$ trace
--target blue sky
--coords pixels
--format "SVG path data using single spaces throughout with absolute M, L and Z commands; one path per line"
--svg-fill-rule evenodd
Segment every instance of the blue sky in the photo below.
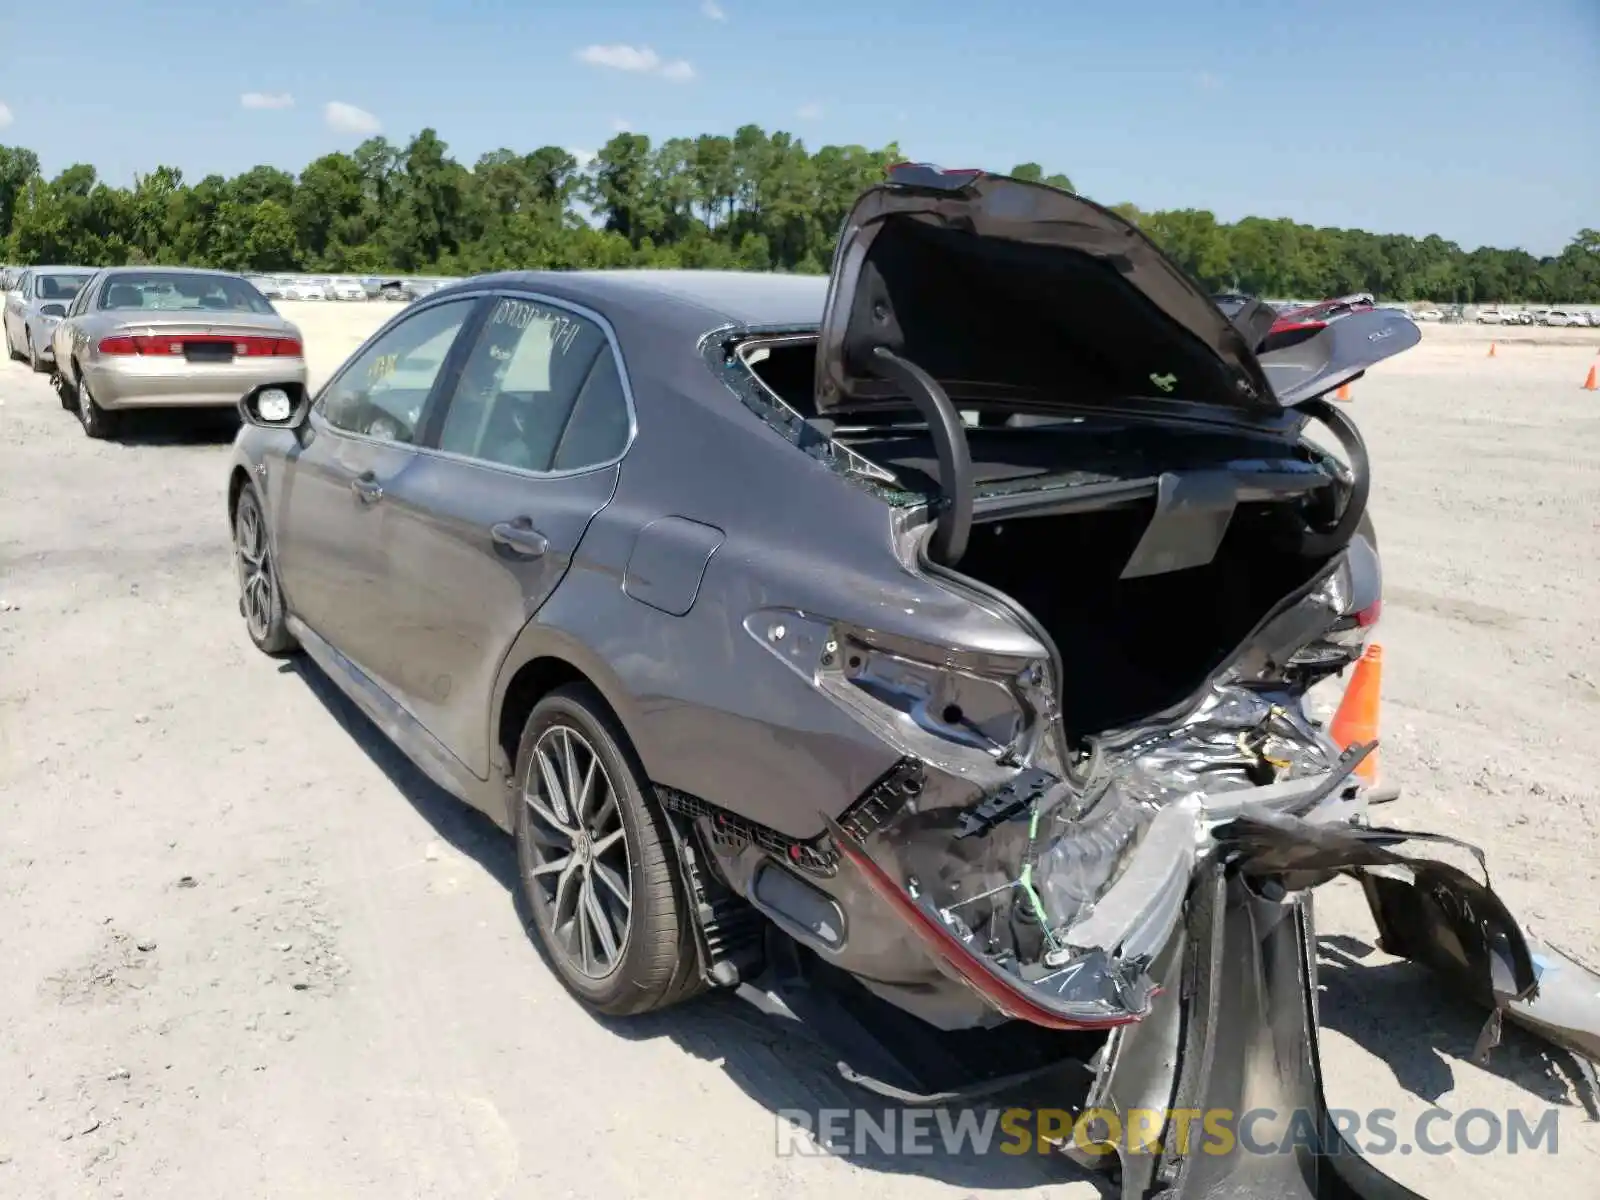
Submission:
M 431 124 L 467 164 L 486 149 L 556 144 L 591 152 L 623 125 L 653 137 L 728 131 L 747 121 L 792 131 L 811 145 L 897 141 L 915 159 L 1004 170 L 1026 159 L 1069 174 L 1082 192 L 1106 203 L 1209 208 L 1225 220 L 1253 214 L 1419 235 L 1435 231 L 1470 248 L 1485 243 L 1553 254 L 1582 226 L 1600 227 L 1600 1 L 1399 0 L 1382 6 L 1351 0 L 1154 0 L 1117 4 L 1048 0 L 762 0 L 598 0 L 558 5 L 490 0 L 283 0 L 273 5 L 218 5 L 210 0 L 74 0 L 68 11 L 12 4 L 0 22 L 0 142 L 34 148 L 48 173 L 87 160 L 115 183 L 165 162 L 191 177 L 236 172 L 262 161 L 295 170 L 320 153 L 356 146 L 369 122 L 397 141 Z

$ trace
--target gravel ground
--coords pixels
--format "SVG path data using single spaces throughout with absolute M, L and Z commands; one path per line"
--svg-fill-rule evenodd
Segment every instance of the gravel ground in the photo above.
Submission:
M 222 495 L 229 430 L 203 431 L 190 419 L 140 421 L 125 444 L 90 443 L 38 375 L 0 364 L 0 921 L 0 1196 L 31 1200 L 101 1196 L 480 1200 L 490 1197 L 725 1195 L 1092 1196 L 1095 1190 L 1063 1163 L 1032 1157 L 796 1158 L 777 1155 L 776 1109 L 850 1103 L 828 1066 L 728 1000 L 629 1023 L 594 1021 L 576 1007 L 527 943 L 512 906 L 510 842 L 421 779 L 318 675 L 256 655 L 236 613 Z M 1384 769 L 1405 789 L 1388 820 L 1458 834 L 1486 846 L 1502 895 L 1539 932 L 1591 961 L 1600 960 L 1600 811 L 1594 729 L 1600 710 L 1600 394 L 1581 390 L 1600 332 L 1432 327 L 1419 348 L 1354 385 L 1353 404 L 1377 464 L 1374 509 L 1386 559 Z M 1431 1106 L 1560 1113 L 1559 1154 L 1391 1156 L 1384 1168 L 1428 1195 L 1502 1196 L 1535 1183 L 1553 1195 L 1591 1194 L 1600 1163 L 1600 1127 L 1585 1117 L 1568 1063 L 1512 1030 L 1486 1067 L 1469 1061 L 1482 1018 L 1377 951 L 1358 895 L 1335 887 L 1323 892 L 1325 1057 L 1333 1106 L 1394 1108 L 1404 1121 Z M 320 379 L 393 309 L 387 305 L 293 305 Z

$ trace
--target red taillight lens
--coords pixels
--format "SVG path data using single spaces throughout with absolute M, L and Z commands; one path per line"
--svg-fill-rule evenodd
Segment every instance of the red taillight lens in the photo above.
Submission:
M 1375 632 L 1381 615 L 1381 598 L 1351 616 L 1342 618 L 1327 635 L 1327 642 L 1344 647 L 1359 648 L 1365 645 Z
M 302 343 L 298 339 L 268 336 L 180 335 L 117 335 L 101 339 L 99 350 L 103 355 L 184 356 L 186 345 L 229 345 L 236 357 L 300 357 L 303 351 Z
M 238 339 L 235 346 L 235 354 L 242 357 L 296 357 L 302 354 L 302 344 L 297 340 L 293 339 L 263 336 Z

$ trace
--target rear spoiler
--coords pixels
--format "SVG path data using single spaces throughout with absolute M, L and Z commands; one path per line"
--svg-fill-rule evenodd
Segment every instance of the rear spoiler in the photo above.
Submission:
M 1360 376 L 1371 366 L 1417 345 L 1421 339 L 1420 328 L 1408 318 L 1393 311 L 1375 310 L 1352 313 L 1329 323 L 1313 336 L 1286 347 L 1260 354 L 1258 360 L 1279 402 L 1288 409 L 1323 395 Z

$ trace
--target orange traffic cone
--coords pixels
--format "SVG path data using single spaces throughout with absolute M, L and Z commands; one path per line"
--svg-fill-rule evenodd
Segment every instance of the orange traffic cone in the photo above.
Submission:
M 1348 384 L 1344 384 L 1339 387 L 1336 394 L 1336 400 L 1343 402 L 1350 402 L 1350 389 Z
M 1329 735 L 1342 752 L 1352 745 L 1378 740 L 1382 663 L 1382 647 L 1377 643 L 1370 645 L 1356 665 L 1341 702 L 1329 726 Z M 1370 800 L 1377 801 L 1393 798 L 1392 789 L 1380 789 L 1381 777 L 1378 748 L 1375 747 L 1359 765 L 1355 773 L 1367 784 Z
M 1591 365 L 1588 372 L 1586 380 L 1582 387 L 1586 390 L 1594 391 L 1597 390 L 1597 370 L 1595 365 Z
M 1487 357 L 1496 357 L 1496 343 L 1491 342 Z

